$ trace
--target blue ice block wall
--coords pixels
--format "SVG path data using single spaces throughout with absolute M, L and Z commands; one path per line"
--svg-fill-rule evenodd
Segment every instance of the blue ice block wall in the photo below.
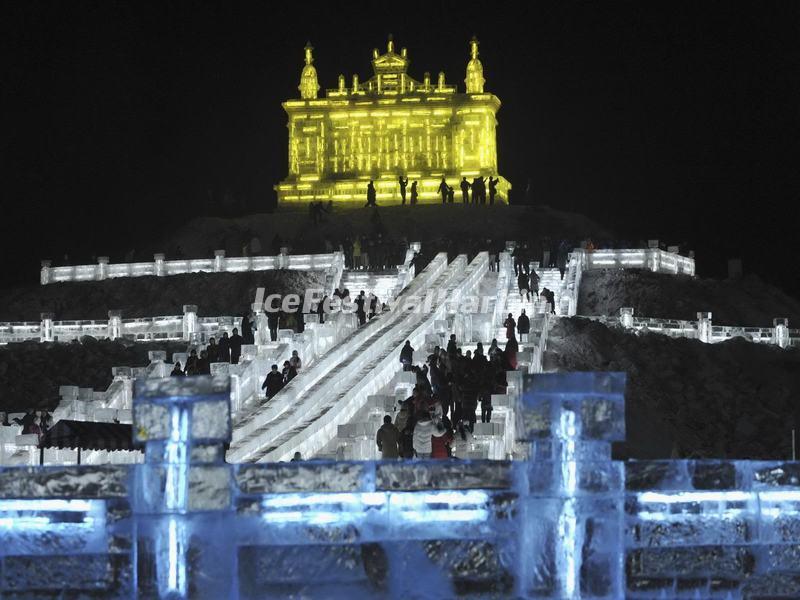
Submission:
M 146 464 L 131 466 L 16 468 L 0 469 L 0 592 L 3 598 L 286 598 L 484 597 L 573 598 L 800 598 L 800 463 L 729 461 L 656 461 L 620 463 L 610 460 L 610 443 L 624 439 L 624 374 L 572 373 L 528 377 L 517 416 L 517 436 L 531 447 L 528 461 L 314 462 L 225 465 L 224 446 L 230 439 L 229 381 L 217 377 L 137 381 L 134 409 L 134 440 L 145 447 Z

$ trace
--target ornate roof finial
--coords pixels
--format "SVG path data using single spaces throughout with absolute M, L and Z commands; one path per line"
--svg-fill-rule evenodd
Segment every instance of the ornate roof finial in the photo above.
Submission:
M 305 54 L 305 65 L 302 71 L 301 76 L 300 84 L 298 88 L 301 94 L 301 98 L 306 99 L 313 99 L 317 98 L 317 94 L 320 87 L 318 83 L 316 69 L 312 64 L 313 60 L 312 52 L 313 48 L 309 41 L 304 48 Z
M 478 47 L 479 43 L 477 37 L 473 35 L 470 42 L 470 53 L 471 59 L 477 59 L 478 55 Z
M 390 52 L 394 52 L 394 46 L 393 37 L 391 33 L 388 36 L 387 48 L 387 52 L 392 53 Z
M 474 34 L 469 44 L 470 44 L 470 59 L 467 66 L 465 83 L 467 93 L 483 93 L 485 79 L 483 75 L 483 67 L 481 62 L 478 58 L 478 41 Z

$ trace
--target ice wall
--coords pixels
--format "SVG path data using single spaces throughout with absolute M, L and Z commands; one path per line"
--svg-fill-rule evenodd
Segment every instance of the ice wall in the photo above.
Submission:
M 299 462 L 230 465 L 223 462 L 223 446 L 230 441 L 229 384 L 225 377 L 143 379 L 136 382 L 133 415 L 135 441 L 144 447 L 147 462 L 141 465 L 0 468 L 0 593 L 3 597 L 206 598 L 479 597 L 554 598 L 797 598 L 800 594 L 800 462 L 669 461 L 620 463 L 610 460 L 610 444 L 624 437 L 624 373 L 573 373 L 526 375 L 516 425 L 519 440 L 530 445 L 530 459 L 519 461 L 437 461 Z

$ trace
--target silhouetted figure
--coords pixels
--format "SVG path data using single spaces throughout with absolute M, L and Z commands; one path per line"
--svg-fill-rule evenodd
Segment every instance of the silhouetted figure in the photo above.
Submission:
M 523 335 L 527 336 L 530 331 L 530 322 L 529 318 L 526 314 L 525 309 L 522 309 L 519 317 L 517 321 L 517 329 L 520 335 L 521 340 L 525 341 L 527 339 L 522 337 Z
M 185 376 L 184 372 L 181 368 L 181 363 L 177 360 L 174 365 L 173 369 L 170 374 L 170 376 Z
M 230 339 L 227 332 L 223 332 L 218 345 L 218 362 L 225 362 L 230 363 Z
M 448 203 L 452 204 L 454 201 L 454 188 L 452 187 L 448 187 Z
M 202 375 L 206 375 L 210 374 L 210 364 L 207 351 L 203 349 L 200 354 L 200 357 L 197 361 L 197 374 Z
M 369 316 L 370 320 L 376 316 L 377 316 L 378 306 L 378 297 L 371 293 L 370 297 L 369 308 Z
M 198 358 L 196 349 L 192 349 L 186 363 L 185 374 L 191 376 L 199 374 Z
M 270 334 L 270 341 L 277 341 L 277 333 L 280 322 L 280 313 L 276 311 L 272 311 L 267 313 L 267 322 Z
M 253 326 L 252 315 L 250 311 L 247 311 L 243 316 L 241 320 L 242 342 L 244 344 L 250 345 L 255 343 L 253 331 Z
M 209 363 L 215 362 L 219 362 L 218 360 L 219 356 L 218 347 L 216 344 L 215 337 L 210 337 L 209 344 L 206 349 L 206 353 Z
M 401 200 L 402 205 L 404 205 L 406 201 L 406 188 L 408 184 L 408 179 L 400 175 L 399 181 Z
M 518 277 L 518 286 L 521 299 L 524 294 L 526 301 L 530 301 L 530 285 L 528 276 L 526 275 L 524 271 L 520 271 Z
M 497 185 L 500 178 L 494 179 L 490 176 L 488 186 L 489 184 L 489 204 L 492 205 L 494 204 L 497 191 Z
M 443 204 L 447 203 L 447 197 L 449 193 L 449 187 L 446 181 L 445 177 L 443 177 L 437 190 L 441 195 Z
M 481 177 L 478 178 L 479 190 L 479 200 L 481 205 L 486 205 L 486 180 Z
M 472 196 L 471 197 L 471 203 L 474 205 L 479 202 L 480 194 L 480 185 L 479 180 L 481 178 L 475 177 L 471 185 Z
M 383 424 L 379 429 L 376 435 L 376 443 L 382 459 L 396 459 L 400 456 L 399 451 L 401 439 L 401 433 L 397 427 L 392 422 L 392 417 L 389 415 L 385 415 Z
M 284 384 L 284 377 L 282 373 L 278 371 L 278 364 L 273 364 L 261 387 L 266 390 L 266 397 L 271 398 L 281 390 Z
M 320 324 L 324 324 L 325 306 L 325 302 L 328 300 L 327 295 L 324 295 L 318 303 L 316 308 L 316 312 L 318 316 L 318 320 Z
M 401 350 L 400 357 L 400 361 L 403 366 L 403 371 L 410 371 L 413 360 L 413 354 L 414 350 L 408 339 Z
M 460 187 L 462 195 L 462 200 L 465 205 L 469 203 L 469 196 L 470 184 L 467 180 L 465 175 L 460 183 Z
M 367 303 L 363 289 L 356 298 L 354 302 L 356 306 L 356 314 L 358 319 L 359 325 L 365 324 L 366 320 L 365 303 Z
M 234 328 L 232 331 L 232 334 L 230 338 L 230 359 L 232 364 L 238 364 L 241 354 L 243 339 L 238 333 L 238 329 Z
M 282 372 L 284 385 L 288 384 L 289 382 L 297 376 L 297 370 L 288 360 L 283 362 L 283 368 Z
M 301 462 L 303 461 L 301 453 L 298 451 L 296 451 L 293 456 L 293 458 L 289 461 L 292 462 Z
M 373 180 L 370 181 L 367 187 L 367 202 L 365 207 L 373 206 L 377 206 L 376 200 L 377 196 L 376 195 L 376 191 Z
M 516 323 L 513 317 L 512 313 L 508 313 L 508 318 L 504 321 L 503 326 L 506 327 L 506 335 L 507 339 L 515 338 L 515 333 Z
M 410 204 L 412 205 L 416 205 L 417 203 L 418 198 L 417 181 L 413 181 L 411 185 Z

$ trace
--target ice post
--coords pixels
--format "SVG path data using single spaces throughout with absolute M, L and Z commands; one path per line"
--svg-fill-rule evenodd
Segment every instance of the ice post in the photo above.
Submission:
M 145 447 L 146 462 L 137 470 L 133 511 L 138 523 L 138 544 L 140 554 L 143 546 L 153 548 L 155 568 L 155 593 L 162 598 L 184 598 L 193 597 L 226 598 L 234 596 L 235 544 L 227 529 L 231 515 L 231 470 L 224 462 L 223 444 L 230 442 L 230 381 L 228 377 L 201 376 L 184 378 L 140 379 L 136 380 L 133 416 L 134 442 Z
M 525 377 L 518 428 L 521 439 L 531 444 L 529 461 L 525 463 L 525 473 L 520 473 L 521 501 L 518 594 L 523 597 L 560 598 L 620 598 L 624 596 L 623 545 L 624 464 L 611 460 L 611 442 L 625 440 L 624 373 L 575 372 Z

